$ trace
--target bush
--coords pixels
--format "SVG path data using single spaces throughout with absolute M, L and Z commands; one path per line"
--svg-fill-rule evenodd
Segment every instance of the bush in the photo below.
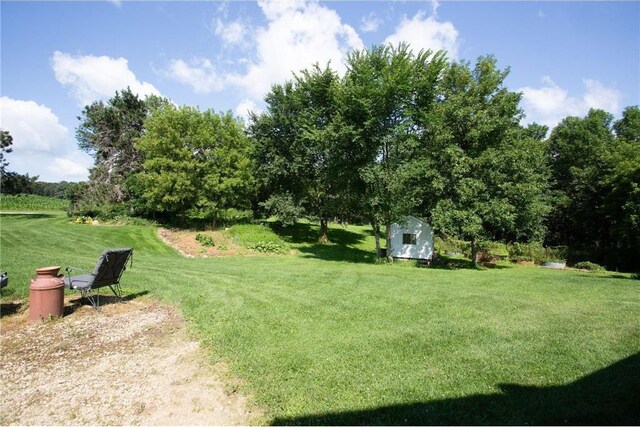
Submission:
M 478 258 L 480 262 L 492 262 L 498 259 L 505 259 L 510 255 L 505 244 L 501 242 L 481 241 L 478 245 Z
M 276 253 L 283 254 L 289 252 L 286 246 L 279 243 L 272 242 L 266 241 L 268 242 L 259 242 L 249 246 L 249 249 L 264 253 Z
M 288 194 L 283 195 L 273 195 L 267 200 L 258 204 L 270 215 L 276 217 L 279 226 L 289 226 L 295 224 L 303 214 L 303 209 L 294 203 L 293 198 Z
M 73 223 L 78 224 L 90 224 L 93 222 L 93 218 L 89 216 L 78 216 L 73 219 Z
M 219 210 L 214 221 L 218 224 L 230 225 L 240 223 L 249 223 L 253 218 L 253 212 L 250 210 L 240 210 L 233 208 Z
M 590 271 L 595 272 L 603 272 L 607 270 L 602 266 L 598 264 L 588 261 L 582 261 L 582 262 L 575 263 L 573 267 L 577 269 L 581 269 Z
M 510 259 L 514 261 L 533 261 L 537 263 L 541 262 L 545 256 L 545 248 L 541 245 L 537 243 L 519 243 L 517 242 L 507 246 L 508 254 Z
M 462 253 L 467 251 L 470 247 L 469 243 L 464 241 L 451 238 L 441 238 L 437 237 L 434 241 L 434 245 L 437 250 L 441 252 L 448 251 L 453 252 L 457 252 Z
M 212 237 L 208 235 L 200 233 L 197 233 L 195 239 L 195 240 L 203 246 L 207 247 L 211 247 L 215 246 L 215 243 Z

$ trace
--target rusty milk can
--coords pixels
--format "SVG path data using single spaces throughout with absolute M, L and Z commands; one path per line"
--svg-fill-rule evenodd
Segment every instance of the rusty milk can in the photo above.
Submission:
M 30 289 L 29 287 L 30 295 L 29 301 L 30 309 L 29 320 L 33 322 L 52 316 L 62 316 L 64 304 L 64 282 L 63 275 L 58 275 L 61 266 L 50 266 L 36 269 L 37 277 L 31 280 Z

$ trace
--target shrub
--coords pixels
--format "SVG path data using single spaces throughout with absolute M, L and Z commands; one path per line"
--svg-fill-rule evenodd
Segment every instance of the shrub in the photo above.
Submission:
M 78 216 L 73 219 L 73 223 L 78 224 L 90 224 L 93 222 L 93 218 L 89 216 Z
M 588 261 L 583 261 L 575 264 L 573 267 L 577 269 L 581 269 L 590 271 L 595 272 L 603 272 L 607 270 L 602 266 L 598 264 Z
M 510 255 L 505 244 L 501 242 L 481 241 L 478 245 L 478 258 L 480 262 L 491 262 L 497 259 L 505 259 Z
M 218 211 L 215 219 L 215 223 L 229 225 L 240 223 L 249 223 L 253 218 L 253 212 L 250 210 L 240 210 L 233 208 L 229 208 Z
M 559 246 L 557 247 L 549 247 L 545 248 L 545 252 L 544 256 L 541 261 L 544 262 L 549 262 L 562 263 L 566 262 L 567 256 L 567 246 Z
M 451 238 L 442 238 L 436 237 L 434 242 L 434 246 L 441 252 L 447 251 L 463 253 L 468 249 L 469 245 L 468 243 L 464 241 Z
M 288 252 L 286 246 L 278 243 L 272 242 L 266 241 L 268 242 L 259 242 L 249 246 L 249 249 L 264 253 L 278 253 L 282 254 Z
M 510 259 L 516 261 L 522 260 L 523 261 L 533 261 L 538 263 L 544 259 L 545 255 L 545 248 L 541 245 L 537 243 L 519 243 L 517 242 L 507 246 L 508 254 Z
M 200 233 L 197 233 L 195 239 L 195 240 L 203 246 L 210 247 L 216 246 L 212 237 L 208 235 Z

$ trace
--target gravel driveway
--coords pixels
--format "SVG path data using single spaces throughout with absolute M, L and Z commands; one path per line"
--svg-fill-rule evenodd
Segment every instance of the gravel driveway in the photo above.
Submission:
M 30 324 L 27 310 L 23 308 L 11 315 L 11 304 L 2 304 L 2 318 L 0 322 L 0 424 L 75 425 L 228 425 L 249 424 L 256 415 L 247 410 L 246 399 L 238 393 L 230 392 L 235 387 L 221 364 L 213 365 L 187 332 L 185 323 L 174 308 L 147 299 L 141 298 L 125 302 L 104 304 L 99 313 L 89 306 L 83 305 L 73 308 L 67 301 L 64 318 Z

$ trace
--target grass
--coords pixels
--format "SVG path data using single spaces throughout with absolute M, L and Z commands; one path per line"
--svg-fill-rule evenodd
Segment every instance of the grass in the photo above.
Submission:
M 640 424 L 640 282 L 622 274 L 559 271 L 517 266 L 483 270 L 407 268 L 372 264 L 373 239 L 365 227 L 333 227 L 329 233 L 334 245 L 316 245 L 317 228 L 307 223 L 280 231 L 280 238 L 299 251 L 299 255 L 185 259 L 157 239 L 153 226 L 92 226 L 71 224 L 62 214 L 0 215 L 0 268 L 10 271 L 10 288 L 3 290 L 3 300 L 28 297 L 28 281 L 36 267 L 54 264 L 91 268 L 104 247 L 135 247 L 133 267 L 124 274 L 123 285 L 127 293 L 147 293 L 179 306 L 214 361 L 226 361 L 233 373 L 244 380 L 244 389 L 266 410 L 268 423 L 292 424 Z

